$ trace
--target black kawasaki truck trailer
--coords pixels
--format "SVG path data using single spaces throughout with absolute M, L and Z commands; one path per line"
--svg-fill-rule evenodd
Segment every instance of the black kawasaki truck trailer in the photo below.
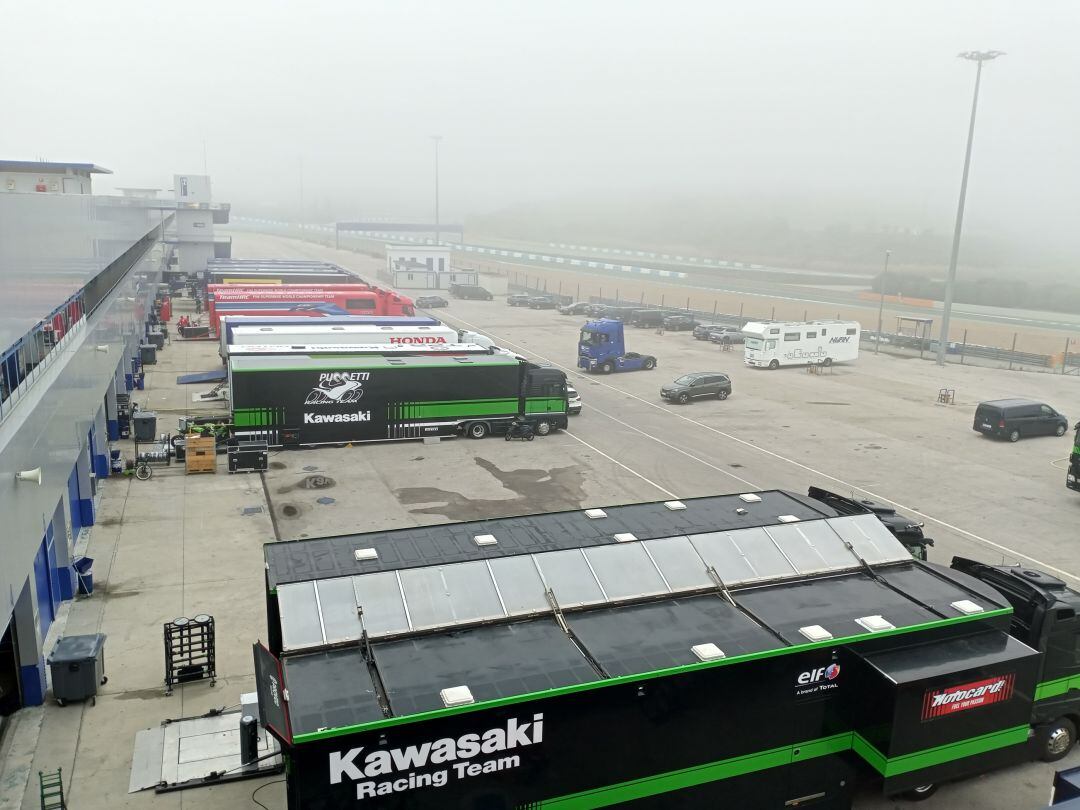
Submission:
M 231 356 L 229 367 L 234 426 L 237 438 L 262 440 L 275 447 L 329 444 L 460 435 L 482 438 L 490 433 L 503 433 L 516 418 L 525 419 L 540 436 L 567 426 L 566 374 L 559 370 L 535 365 L 507 353 L 468 347 L 480 353 L 420 356 L 425 347 L 384 347 L 385 353 L 342 356 L 326 353 L 250 354 Z
M 930 795 L 935 785 L 1037 757 L 1058 758 L 1070 750 L 1080 709 L 1080 595 L 1041 573 L 956 560 L 952 569 L 915 559 L 872 513 L 844 514 L 817 500 L 779 490 L 274 543 L 265 546 L 268 638 L 254 647 L 261 721 L 283 744 L 288 808 L 390 808 L 496 810 L 601 808 L 849 808 L 858 777 L 879 779 L 886 794 Z

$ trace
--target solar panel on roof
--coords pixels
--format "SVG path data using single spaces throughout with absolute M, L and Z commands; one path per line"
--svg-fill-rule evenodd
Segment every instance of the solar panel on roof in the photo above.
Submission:
M 903 561 L 910 558 L 910 553 L 902 543 L 893 535 L 888 530 L 875 515 L 855 515 L 830 519 L 828 523 L 842 539 L 850 543 L 858 555 L 871 565 Z
M 369 635 L 379 635 L 406 631 L 412 628 L 404 603 L 397 572 L 379 572 L 352 577 L 355 600 L 362 611 L 364 626 Z
M 763 528 L 749 528 L 730 532 L 722 532 L 694 535 L 690 538 L 695 548 L 707 564 L 714 567 L 723 581 L 729 585 L 745 582 L 791 576 L 798 572 L 777 547 Z
M 611 546 L 601 546 L 585 550 L 585 554 L 609 601 L 665 593 L 669 590 L 663 578 L 641 544 L 633 542 Z
M 764 530 L 800 574 L 806 574 L 859 566 L 858 560 L 825 521 L 813 521 L 769 527 Z
M 280 586 L 278 590 L 278 600 L 281 618 L 282 642 L 285 649 L 298 649 L 322 644 L 324 640 L 321 623 L 321 617 L 315 594 L 314 581 Z

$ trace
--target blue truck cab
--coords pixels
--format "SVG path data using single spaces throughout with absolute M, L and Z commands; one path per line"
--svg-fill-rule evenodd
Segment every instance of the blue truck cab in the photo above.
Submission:
M 650 370 L 656 367 L 657 361 L 655 357 L 634 352 L 626 352 L 624 336 L 624 323 L 617 320 L 604 318 L 587 321 L 580 332 L 578 348 L 578 367 L 592 373 L 598 372 L 605 373 L 640 370 Z

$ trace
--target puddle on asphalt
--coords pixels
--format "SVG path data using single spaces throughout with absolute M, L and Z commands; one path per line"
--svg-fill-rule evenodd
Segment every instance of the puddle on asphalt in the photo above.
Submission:
M 476 519 L 478 515 L 491 514 L 507 515 L 564 510 L 570 504 L 580 504 L 585 501 L 584 482 L 585 469 L 577 465 L 550 469 L 524 468 L 504 471 L 487 459 L 475 456 L 474 462 L 495 478 L 508 490 L 515 493 L 515 498 L 471 499 L 461 493 L 432 487 L 409 487 L 396 489 L 395 494 L 402 505 L 419 504 L 430 504 L 423 507 L 408 510 L 413 514 L 438 515 L 451 520 L 463 521 Z

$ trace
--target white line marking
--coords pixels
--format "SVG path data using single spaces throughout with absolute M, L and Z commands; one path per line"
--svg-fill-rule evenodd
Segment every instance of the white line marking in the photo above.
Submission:
M 672 498 L 678 497 L 675 493 L 658 484 L 635 470 L 604 452 L 567 430 L 563 430 L 565 434 L 575 439 L 583 445 L 639 478 Z
M 630 397 L 650 407 L 709 431 L 738 444 L 799 468 L 853 490 L 864 493 L 870 497 L 937 524 L 981 544 L 1005 553 L 1015 558 L 1027 560 L 1046 571 L 1080 582 L 1080 575 L 1069 572 L 1033 557 L 959 527 L 948 522 L 817 469 L 683 415 L 674 412 L 627 391 L 600 381 L 593 375 L 588 375 L 537 353 L 519 344 L 509 341 L 490 331 L 456 316 L 449 316 L 475 331 L 489 335 L 507 347 L 513 347 L 539 358 L 552 365 L 603 386 L 622 395 Z M 636 472 L 616 461 L 617 463 L 646 480 Z

